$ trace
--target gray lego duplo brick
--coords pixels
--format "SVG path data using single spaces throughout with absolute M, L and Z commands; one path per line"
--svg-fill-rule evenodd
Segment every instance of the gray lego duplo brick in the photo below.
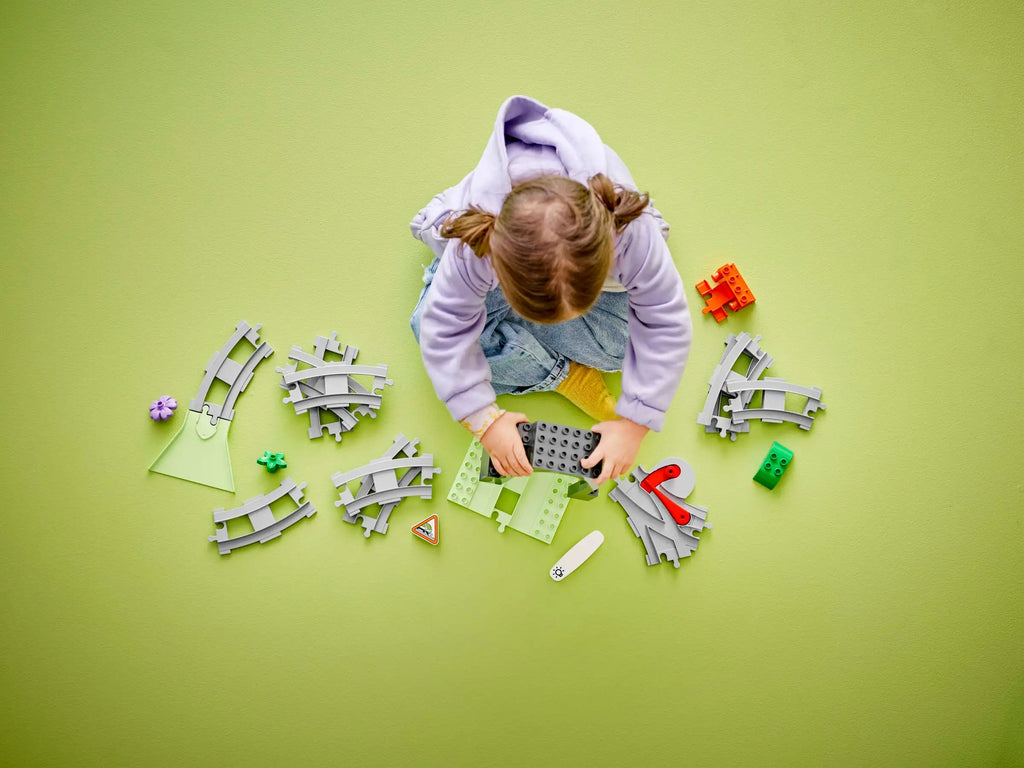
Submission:
M 594 450 L 600 441 L 600 434 L 591 431 L 544 421 L 517 424 L 530 465 L 535 469 L 570 475 L 589 480 L 597 478 L 601 473 L 603 461 L 588 469 L 583 468 L 580 462 Z M 482 465 L 481 480 L 503 482 L 502 478 L 487 456 Z
M 586 469 L 581 466 L 580 461 L 591 454 L 601 440 L 600 434 L 587 430 L 541 421 L 537 421 L 532 462 L 534 468 L 568 474 L 587 479 L 595 479 L 601 474 L 603 461 L 591 468 Z

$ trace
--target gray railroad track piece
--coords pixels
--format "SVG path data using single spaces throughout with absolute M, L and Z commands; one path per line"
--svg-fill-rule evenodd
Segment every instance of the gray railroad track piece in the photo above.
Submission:
M 301 391 L 299 387 L 295 387 L 290 390 L 290 396 L 282 399 L 284 403 L 292 403 L 297 414 L 304 413 L 313 408 L 332 410 L 336 408 L 348 408 L 353 405 L 364 405 L 375 410 L 379 410 L 382 399 L 380 395 L 345 393 L 330 394 L 320 393 L 308 398 Z
M 773 361 L 772 357 L 759 347 L 761 336 L 752 338 L 746 332 L 736 336 L 730 335 L 726 341 L 726 349 L 710 380 L 708 394 L 703 410 L 698 414 L 697 423 L 704 425 L 707 433 L 718 432 L 721 436 L 736 440 L 738 434 L 748 432 L 750 421 L 755 419 L 770 423 L 792 422 L 806 430 L 811 428 L 814 418 L 811 414 L 826 407 L 821 401 L 822 389 L 791 384 L 783 379 L 770 377 L 760 378 Z M 808 398 L 801 412 L 786 410 L 786 393 L 791 393 Z M 744 354 L 749 358 L 745 375 L 732 370 Z M 752 400 L 756 393 L 761 393 L 761 408 L 750 408 Z
M 725 385 L 730 378 L 739 376 L 732 369 L 744 354 L 751 359 L 748 364 L 748 374 L 757 376 L 769 367 L 774 359 L 758 346 L 762 336 L 751 337 L 746 331 L 737 335 L 730 334 L 725 343 L 726 347 L 720 362 L 713 371 L 709 384 L 708 394 L 702 411 L 698 414 L 697 423 L 705 426 L 705 431 L 709 433 L 718 432 L 722 437 L 729 436 L 735 441 L 737 432 L 749 430 L 749 426 L 742 423 L 734 423 L 732 417 L 718 413 L 723 400 L 731 399 L 725 391 Z
M 687 525 L 678 525 L 658 498 L 642 489 L 640 485 L 649 473 L 639 465 L 630 475 L 630 480 L 616 480 L 616 487 L 609 492 L 608 497 L 620 505 L 627 515 L 627 521 L 633 532 L 643 543 L 646 553 L 646 561 L 649 566 L 661 563 L 663 556 L 678 569 L 680 559 L 688 557 L 697 549 L 700 540 L 697 534 L 713 526 L 706 520 L 708 509 L 691 504 L 672 493 L 668 482 L 659 486 L 669 499 L 683 508 L 691 515 Z M 677 459 L 668 459 L 659 463 L 653 471 L 669 464 L 678 464 L 683 470 L 683 476 L 692 476 L 692 471 L 687 463 Z
M 353 364 L 360 350 L 349 345 L 341 347 L 335 331 L 328 337 L 318 335 L 315 339 L 312 355 L 293 345 L 289 354 L 290 364 L 275 369 L 282 375 L 281 385 L 290 395 L 282 400 L 292 405 L 297 414 L 307 414 L 310 423 L 308 433 L 311 440 L 322 437 L 325 430 L 340 443 L 344 433 L 353 430 L 358 423 L 358 416 L 365 415 L 375 418 L 382 403 L 382 393 L 385 387 L 394 384 L 387 376 L 387 365 L 362 366 Z M 328 351 L 342 357 L 340 362 L 327 361 L 323 358 Z M 333 414 L 338 421 L 325 422 L 322 417 L 325 412 Z M 356 376 L 370 379 L 369 387 L 360 382 Z
M 207 539 L 211 542 L 217 542 L 220 555 L 230 554 L 232 550 L 257 542 L 262 543 L 278 537 L 282 531 L 302 519 L 311 516 L 317 512 L 310 501 L 303 501 L 303 493 L 306 483 L 297 485 L 292 478 L 286 477 L 279 487 L 268 493 L 245 501 L 241 506 L 228 510 L 222 508 L 214 510 L 213 515 L 214 522 L 218 527 L 215 534 Z M 253 528 L 252 532 L 232 538 L 228 538 L 227 521 L 238 518 L 247 515 Z M 296 509 L 276 520 L 270 505 L 288 495 L 297 504 Z
M 322 366 L 308 368 L 283 374 L 282 383 L 286 385 L 317 378 L 326 377 L 322 385 L 325 393 L 349 392 L 348 376 L 363 375 L 373 377 L 382 381 L 386 380 L 387 367 L 382 365 L 371 366 L 349 365 L 342 363 L 331 363 Z M 375 390 L 379 387 L 375 384 Z
M 590 455 L 600 441 L 600 434 L 590 431 L 544 421 L 517 424 L 517 428 L 529 462 L 534 469 L 571 475 L 591 482 L 601 474 L 603 461 L 588 469 L 583 468 L 580 461 Z M 507 479 L 499 474 L 488 457 L 481 464 L 480 480 L 501 483 Z M 589 491 L 582 493 L 573 485 L 574 498 L 588 499 L 593 495 Z
M 204 377 L 196 394 L 189 403 L 189 410 L 202 414 L 205 405 L 211 424 L 216 425 L 219 419 L 229 421 L 233 418 L 235 402 L 251 381 L 256 367 L 263 360 L 273 354 L 273 349 L 265 342 L 260 342 L 259 332 L 262 325 L 251 326 L 243 320 L 238 323 L 234 332 L 219 350 L 213 354 L 205 369 Z M 229 390 L 222 404 L 208 402 L 207 397 L 215 379 L 228 385 Z M 242 342 L 250 344 L 253 349 L 245 363 L 239 363 L 229 357 Z
M 330 407 L 322 409 L 317 408 L 310 409 L 306 412 L 309 418 L 310 424 L 308 433 L 311 440 L 322 436 L 322 430 L 326 429 L 340 443 L 343 432 L 351 431 L 358 422 L 357 414 L 362 415 L 367 414 L 376 419 L 377 412 L 363 406 L 350 409 Z M 306 395 L 312 397 L 320 394 L 301 381 L 297 387 Z M 320 416 L 323 409 L 337 416 L 337 421 L 323 423 Z
M 766 398 L 770 394 L 782 394 L 791 393 L 820 401 L 822 392 L 820 388 L 796 385 L 779 378 L 767 378 L 755 381 L 750 381 L 737 377 L 726 382 L 725 389 L 729 394 L 737 394 L 747 391 L 753 392 L 758 391 L 763 391 Z M 769 409 L 782 410 L 776 404 Z
M 826 407 L 821 401 L 822 391 L 819 387 L 806 387 L 793 384 L 778 378 L 767 378 L 757 381 L 741 381 L 730 379 L 726 385 L 727 390 L 733 394 L 762 392 L 762 409 L 748 409 L 738 398 L 722 408 L 730 413 L 732 420 L 748 421 L 756 418 L 768 423 L 779 423 L 788 422 L 795 423 L 805 430 L 810 430 L 814 420 L 810 414 Z M 790 393 L 807 398 L 802 412 L 794 412 L 786 409 L 786 393 Z
M 288 357 L 297 363 L 303 363 L 314 369 L 323 369 L 337 365 L 351 365 L 359 352 L 357 348 L 347 345 L 340 352 L 336 345 L 321 345 L 319 341 L 327 341 L 326 337 L 318 336 L 315 345 L 315 355 L 306 354 L 300 347 L 293 346 Z M 392 385 L 393 381 L 387 378 L 387 365 L 378 365 L 357 367 L 369 369 L 367 374 L 374 378 L 373 387 L 369 389 L 350 377 L 359 372 L 338 370 L 333 373 L 320 373 L 313 376 L 315 388 L 319 391 L 328 391 L 324 382 L 318 379 L 328 375 L 336 380 L 334 388 L 339 391 L 348 391 L 345 386 L 350 387 L 352 391 L 361 394 L 379 394 L 378 390 L 383 391 L 383 387 Z M 340 363 L 327 362 L 323 358 L 324 350 L 343 355 Z M 294 372 L 296 367 L 294 365 L 280 372 Z M 281 388 L 288 388 L 283 383 Z
M 326 429 L 328 434 L 333 435 L 338 443 L 342 440 L 342 431 L 349 431 L 354 427 L 356 420 L 352 413 L 344 409 L 329 409 L 338 416 L 338 420 L 326 423 L 321 422 L 321 409 L 309 409 L 307 413 L 309 420 L 308 437 L 313 440 L 323 436 L 323 430 Z
M 373 532 L 383 534 L 387 532 L 389 515 L 403 499 L 414 496 L 427 499 L 432 498 L 432 486 L 428 483 L 441 469 L 433 466 L 433 454 L 417 455 L 417 439 L 410 440 L 400 433 L 382 457 L 372 460 L 363 467 L 332 475 L 332 482 L 339 491 L 339 500 L 335 502 L 335 506 L 344 508 L 343 521 L 362 525 L 365 537 L 370 537 Z M 364 509 L 377 504 L 379 511 L 376 517 L 367 514 Z M 359 482 L 359 487 L 354 493 L 350 484 Z

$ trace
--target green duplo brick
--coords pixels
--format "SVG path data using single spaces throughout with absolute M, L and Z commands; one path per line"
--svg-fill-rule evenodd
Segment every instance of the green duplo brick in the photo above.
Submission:
M 774 489 L 777 484 L 793 459 L 793 451 L 774 441 L 773 445 L 753 478 L 757 482 L 770 489 Z

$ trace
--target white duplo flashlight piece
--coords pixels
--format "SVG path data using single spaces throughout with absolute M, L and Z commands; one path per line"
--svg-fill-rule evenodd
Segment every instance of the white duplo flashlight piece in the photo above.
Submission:
M 556 581 L 561 581 L 575 570 L 584 562 L 600 547 L 604 540 L 603 534 L 596 530 L 587 535 L 566 552 L 552 568 L 550 572 L 551 578 Z

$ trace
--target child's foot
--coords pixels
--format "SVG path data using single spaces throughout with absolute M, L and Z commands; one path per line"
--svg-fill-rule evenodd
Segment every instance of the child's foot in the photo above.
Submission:
M 605 383 L 601 371 L 575 362 L 570 362 L 569 372 L 565 379 L 559 384 L 555 391 L 562 395 L 592 418 L 599 422 L 614 420 L 618 418 L 615 412 L 615 402 Z

